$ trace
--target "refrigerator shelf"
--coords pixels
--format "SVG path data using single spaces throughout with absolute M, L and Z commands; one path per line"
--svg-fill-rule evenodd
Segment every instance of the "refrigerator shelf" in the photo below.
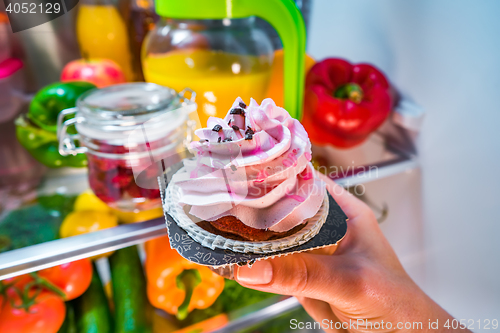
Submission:
M 0 254 L 0 280 L 36 271 L 50 267 L 112 251 L 141 243 L 147 240 L 161 236 L 166 234 L 165 221 L 163 217 L 155 219 L 137 223 L 119 225 L 119 226 L 90 233 L 67 238 L 59 239 L 6 252 Z
M 228 315 L 230 321 L 224 327 L 211 331 L 211 333 L 227 333 L 243 331 L 256 326 L 286 313 L 299 309 L 301 305 L 295 297 L 276 296 L 271 298 L 235 311 L 231 313 L 231 311 Z

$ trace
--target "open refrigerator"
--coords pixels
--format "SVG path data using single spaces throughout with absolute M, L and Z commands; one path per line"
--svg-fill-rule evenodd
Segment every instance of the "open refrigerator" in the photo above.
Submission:
M 423 110 L 406 96 L 400 96 L 390 118 L 361 146 L 347 151 L 326 147 L 313 146 L 314 156 L 322 157 L 324 166 L 336 166 L 339 171 L 332 179 L 369 204 L 376 213 L 381 224 L 390 212 L 390 207 L 373 204 L 370 198 L 376 194 L 369 191 L 357 194 L 358 187 L 373 181 L 378 181 L 419 168 L 418 154 L 415 143 L 423 115 Z M 142 255 L 143 242 L 166 235 L 164 216 L 135 223 L 123 224 L 107 229 L 68 238 L 48 240 L 50 236 L 41 236 L 34 244 L 26 246 L 13 244 L 13 240 L 0 233 L 0 281 L 80 259 L 94 256 L 137 245 Z M 18 157 L 18 161 L 24 161 L 31 173 L 29 179 L 14 187 L 7 184 L 0 190 L 0 229 L 12 212 L 41 204 L 39 198 L 74 196 L 88 189 L 87 170 L 64 168 L 45 172 L 44 168 L 27 157 Z M 294 297 L 274 295 L 228 312 L 226 322 L 218 327 L 204 332 L 281 332 L 290 327 L 290 319 L 307 322 L 312 320 Z M 77 52 L 68 45 L 62 48 L 57 58 L 45 51 L 45 47 L 33 41 L 34 31 L 25 31 L 16 37 L 25 48 L 28 55 L 25 59 L 28 69 L 50 60 L 52 66 L 61 66 L 68 60 L 76 57 Z M 37 89 L 32 87 L 25 89 L 16 86 L 12 93 L 15 97 L 17 113 L 26 109 L 33 95 L 29 92 Z M 26 226 L 25 230 L 32 228 L 31 233 L 42 232 L 44 221 L 23 219 L 22 213 L 15 222 Z M 52 29 L 55 33 L 63 31 L 64 25 L 71 26 L 71 17 L 59 18 L 46 24 L 57 28 Z M 106 259 L 99 259 L 97 265 L 102 279 L 105 283 L 109 281 L 109 267 Z M 307 25 L 311 2 L 305 1 L 295 1 L 302 10 Z M 160 310 L 155 310 L 155 316 L 168 322 L 169 315 Z M 174 331 L 159 324 L 156 333 Z M 42 71 L 32 71 L 31 75 L 46 79 Z M 61 41 L 50 34 L 52 44 Z M 265 29 L 272 29 L 263 22 L 258 22 Z M 275 36 L 273 40 L 276 48 L 280 46 Z M 51 211 L 56 219 L 61 212 Z M 52 68 L 51 73 L 58 72 L 61 68 Z M 31 85 L 37 84 L 37 80 L 29 80 Z M 43 181 L 37 183 L 43 172 Z

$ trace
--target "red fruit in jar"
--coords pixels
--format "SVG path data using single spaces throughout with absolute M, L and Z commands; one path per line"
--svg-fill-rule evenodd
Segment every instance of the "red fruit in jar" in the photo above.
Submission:
M 140 188 L 142 196 L 149 199 L 153 199 L 160 198 L 160 193 L 159 189 L 150 189 Z
M 127 146 L 117 146 L 108 144 L 97 140 L 93 140 L 92 144 L 98 147 L 98 151 L 102 153 L 112 154 L 113 158 L 99 157 L 95 155 L 89 154 L 88 158 L 89 164 L 89 184 L 96 196 L 113 207 L 113 203 L 130 200 L 130 198 L 160 199 L 160 190 L 154 187 L 158 187 L 157 178 L 161 171 L 156 163 L 152 163 L 150 157 L 132 158 L 134 153 L 141 153 L 154 146 L 162 146 L 164 142 L 155 142 L 151 143 L 150 148 L 141 145 L 131 148 Z M 141 171 L 136 182 L 134 174 L 134 170 L 137 172 Z M 120 155 L 126 156 L 130 158 L 125 159 Z
M 91 155 L 89 158 L 89 167 L 92 167 L 102 171 L 112 170 L 116 171 L 117 169 L 120 165 L 120 161 L 118 160 L 105 158 L 97 157 Z
M 89 168 L 89 184 L 94 193 L 98 197 L 103 201 L 107 203 L 111 203 L 117 201 L 121 198 L 123 190 L 121 188 L 112 186 L 111 182 L 112 176 L 116 174 L 116 171 L 110 175 L 108 175 L 109 172 L 102 172 L 93 168 Z
M 133 181 L 133 177 L 130 176 L 125 174 L 118 174 L 111 179 L 111 183 L 116 187 L 122 188 L 126 187 Z
M 98 141 L 94 141 L 93 143 L 99 145 L 99 150 L 100 152 L 118 154 L 124 154 L 129 152 L 128 148 L 122 145 L 112 145 Z
M 125 83 L 126 81 L 125 75 L 119 65 L 113 61 L 108 59 L 80 59 L 69 62 L 64 68 L 61 75 L 61 82 L 76 81 L 84 81 L 93 83 L 99 88 L 105 87 L 114 84 Z
M 139 198 L 143 197 L 142 193 L 141 192 L 141 188 L 139 188 L 135 182 L 133 182 L 127 187 L 126 191 L 131 197 L 135 198 Z

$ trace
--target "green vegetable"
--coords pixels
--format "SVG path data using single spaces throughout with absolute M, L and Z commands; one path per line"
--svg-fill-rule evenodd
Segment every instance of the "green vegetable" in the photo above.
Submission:
M 76 196 L 50 195 L 52 196 L 42 196 L 38 198 L 38 203 L 9 212 L 0 222 L 0 252 L 2 252 L 50 241 L 59 238 L 59 229 L 62 222 L 65 217 L 72 209 Z
M 44 88 L 37 93 L 31 102 L 28 114 L 19 116 L 15 121 L 16 127 L 16 135 L 18 140 L 36 160 L 45 165 L 52 168 L 56 168 L 64 166 L 77 167 L 83 167 L 87 166 L 87 161 L 85 155 L 81 154 L 74 156 L 61 156 L 58 150 L 59 144 L 57 136 L 57 117 L 62 110 L 69 108 L 74 107 L 79 96 L 85 92 L 90 90 L 96 88 L 93 84 L 86 82 L 70 82 L 66 83 L 58 83 L 52 84 Z M 71 134 L 75 134 L 74 130 Z
M 15 120 L 16 126 L 16 134 L 21 144 L 27 149 L 35 149 L 43 145 L 53 142 L 57 142 L 57 137 L 56 133 L 50 132 L 42 129 L 33 124 L 27 117 L 21 116 Z
M 56 216 L 60 216 L 64 218 L 73 211 L 74 206 L 77 196 L 73 195 L 51 194 L 53 195 L 46 195 L 38 196 L 37 201 L 42 207 L 49 211 L 52 215 Z
M 104 290 L 103 285 L 95 266 L 94 266 L 92 280 L 89 287 L 84 294 L 71 302 L 75 310 L 75 314 L 76 332 L 81 333 L 113 333 L 113 320 L 106 296 Z
M 61 327 L 57 333 L 78 333 L 76 328 L 75 319 L 75 312 L 71 302 L 67 302 L 66 305 L 66 316 L 64 321 Z
M 42 129 L 33 124 L 26 116 L 22 115 L 15 120 L 16 128 L 16 137 L 21 144 L 36 160 L 45 165 L 52 168 L 56 168 L 64 166 L 79 167 L 83 167 L 87 166 L 87 160 L 85 154 L 79 154 L 75 156 L 64 156 L 60 155 L 58 149 L 59 143 L 56 134 Z
M 21 144 L 36 160 L 45 165 L 52 168 L 55 168 L 67 165 L 70 157 L 74 160 L 74 156 L 69 156 L 65 157 L 59 154 L 58 149 L 58 140 L 56 134 L 51 132 L 46 131 L 37 127 L 24 116 L 20 116 L 15 120 L 16 128 L 16 137 Z M 87 162 L 85 155 L 76 155 L 81 161 L 74 166 L 85 166 Z
M 197 323 L 222 313 L 228 313 L 256 303 L 277 295 L 273 294 L 254 290 L 242 286 L 235 281 L 226 279 L 225 282 L 224 290 L 212 306 L 203 310 L 195 309 L 188 315 L 186 319 L 182 321 L 182 326 L 188 326 Z
M 115 308 L 115 313 L 116 333 L 143 333 L 151 331 L 151 321 L 149 317 L 151 306 L 147 300 L 146 281 L 136 245 L 130 247 L 118 250 L 112 255 L 109 258 L 111 273 L 113 296 Z
M 239 284 L 233 280 L 225 280 L 225 287 L 223 292 L 219 298 L 224 304 L 224 312 L 230 312 L 244 307 L 249 305 L 254 304 L 274 296 L 276 296 L 276 294 L 269 293 L 255 290 L 244 287 Z
M 176 278 L 176 284 L 178 288 L 185 291 L 185 297 L 183 302 L 178 308 L 177 319 L 182 320 L 186 318 L 188 314 L 188 307 L 190 303 L 193 292 L 196 286 L 201 283 L 201 278 L 199 272 L 195 269 L 191 269 L 185 270 Z
M 94 84 L 86 82 L 74 81 L 76 82 L 55 83 L 42 88 L 34 97 L 30 105 L 28 115 L 29 119 L 39 127 L 47 131 L 55 133 L 57 132 L 57 119 L 60 112 L 65 109 L 75 107 L 78 97 L 87 91 L 96 88 Z
M 41 146 L 35 149 L 29 150 L 32 156 L 41 163 L 51 168 L 56 168 L 64 166 L 75 167 L 86 167 L 88 163 L 85 155 L 83 154 L 63 156 L 59 154 L 58 146 L 58 142 L 52 142 Z

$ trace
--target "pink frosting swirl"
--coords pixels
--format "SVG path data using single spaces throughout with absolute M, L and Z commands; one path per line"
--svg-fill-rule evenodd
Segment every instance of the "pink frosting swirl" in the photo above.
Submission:
M 281 232 L 287 231 L 316 214 L 322 204 L 325 193 L 325 184 L 316 177 L 311 162 L 311 145 L 306 132 L 300 122 L 292 118 L 284 108 L 277 107 L 271 99 L 265 99 L 260 106 L 252 99 L 248 107 L 241 112 L 242 99 L 237 98 L 231 109 L 240 112 L 229 112 L 224 119 L 212 117 L 208 119 L 208 128 L 197 129 L 196 134 L 201 138 L 200 142 L 192 142 L 191 147 L 196 155 L 194 159 L 184 160 L 184 167 L 173 176 L 172 180 L 180 187 L 181 192 L 180 205 L 190 206 L 189 213 L 202 220 L 213 221 L 223 216 L 233 215 L 250 227 Z

